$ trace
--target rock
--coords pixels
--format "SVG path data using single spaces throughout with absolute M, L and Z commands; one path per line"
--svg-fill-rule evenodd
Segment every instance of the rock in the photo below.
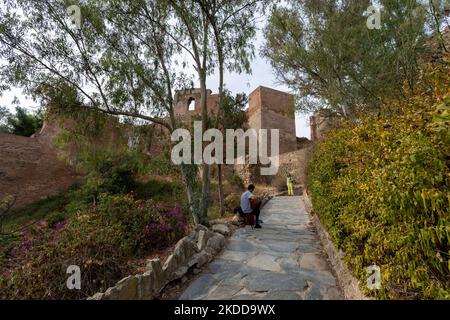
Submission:
M 160 259 L 150 259 L 152 260 L 147 260 L 147 264 L 146 269 L 148 272 L 153 272 L 158 275 L 160 275 L 162 272 L 162 268 Z
M 148 300 L 152 299 L 159 294 L 162 289 L 167 283 L 161 268 L 158 260 L 160 270 L 159 268 L 155 268 L 156 271 L 149 271 L 141 275 L 136 276 L 138 279 L 138 299 L 144 300 Z
M 200 273 L 201 273 L 202 270 L 198 268 L 194 268 L 192 272 L 193 272 L 194 275 L 196 275 Z
M 184 237 L 179 241 L 175 247 L 173 255 L 177 256 L 177 257 L 180 262 L 181 263 L 187 260 L 195 254 L 198 250 L 196 244 L 191 241 L 190 241 L 189 237 Z
M 216 233 L 213 237 L 208 240 L 207 245 L 205 251 L 210 254 L 214 256 L 222 250 L 225 244 L 225 238 L 223 235 Z
M 162 269 L 163 269 L 164 278 L 170 282 L 178 278 L 174 273 L 180 274 L 179 269 L 185 266 L 198 251 L 197 245 L 188 239 L 190 237 L 185 237 L 179 241 L 175 247 L 173 254 L 169 256 L 164 265 Z
M 197 232 L 201 231 L 205 231 L 206 232 L 210 230 L 205 226 L 200 224 L 199 224 L 197 225 L 196 225 L 195 229 Z
M 88 300 L 105 300 L 105 295 L 102 293 L 97 293 L 93 296 L 86 299 Z
M 213 232 L 206 227 L 198 224 L 194 233 L 182 239 L 176 244 L 173 254 L 168 257 L 162 267 L 160 259 L 156 259 L 148 260 L 144 274 L 127 277 L 118 282 L 115 286 L 110 288 L 103 293 L 98 293 L 87 299 L 91 300 L 149 300 L 158 296 L 163 288 L 171 281 L 178 279 L 187 280 L 185 276 L 190 268 L 193 268 L 194 275 L 200 273 L 203 266 L 212 260 L 214 255 L 221 251 L 225 244 L 225 238 L 222 234 Z M 229 232 L 229 228 L 225 225 L 216 229 L 224 233 Z
M 200 268 L 202 267 L 213 259 L 213 256 L 205 251 L 203 251 L 198 254 L 197 255 L 197 262 L 195 266 L 198 268 Z
M 212 229 L 214 232 L 219 233 L 225 236 L 228 236 L 230 234 L 230 230 L 228 226 L 224 224 L 216 224 L 214 225 L 213 225 Z
M 153 272 L 149 272 L 142 275 L 140 275 L 136 276 L 138 280 L 137 293 L 137 298 L 140 300 L 149 300 L 153 298 L 154 296 L 154 284 L 152 280 L 153 276 Z
M 182 266 L 173 274 L 173 278 L 172 276 L 171 281 L 182 278 L 188 271 L 188 267 L 186 266 Z
M 203 266 L 207 263 L 213 259 L 213 256 L 207 252 L 205 251 L 201 251 L 203 252 L 198 253 L 192 257 L 190 261 L 188 263 L 188 267 L 190 268 L 194 266 L 197 268 L 199 268 Z
M 105 293 L 105 295 L 109 295 L 110 300 L 133 300 L 137 299 L 137 294 L 138 278 L 134 276 L 130 276 L 125 278 L 118 282 L 116 286 L 108 289 Z
M 207 234 L 204 230 L 200 230 L 198 234 L 198 239 L 197 246 L 199 251 L 203 251 L 206 246 L 208 239 Z
M 167 258 L 167 259 L 163 267 L 164 278 L 168 280 L 169 281 L 173 280 L 171 279 L 175 271 L 179 268 L 179 264 L 177 260 L 177 257 L 173 254 Z

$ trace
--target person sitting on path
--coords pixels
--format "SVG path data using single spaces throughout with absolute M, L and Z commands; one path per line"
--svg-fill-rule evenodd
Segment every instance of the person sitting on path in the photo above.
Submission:
M 245 215 L 250 214 L 255 215 L 256 217 L 256 223 L 255 228 L 260 229 L 258 228 L 262 228 L 260 224 L 259 216 L 260 214 L 260 209 L 261 203 L 256 201 L 256 200 L 253 195 L 253 191 L 255 190 L 255 187 L 252 183 L 250 186 L 249 184 L 247 191 L 242 194 L 241 199 L 241 207 L 242 211 Z

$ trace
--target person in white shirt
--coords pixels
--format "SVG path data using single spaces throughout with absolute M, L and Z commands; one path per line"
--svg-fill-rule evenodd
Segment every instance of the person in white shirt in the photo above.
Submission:
M 253 184 L 249 185 L 247 191 L 242 194 L 241 199 L 241 208 L 244 215 L 249 214 L 255 215 L 256 217 L 256 223 L 255 228 L 262 228 L 260 224 L 259 216 L 260 214 L 260 207 L 261 203 L 257 202 L 256 201 L 253 196 L 253 192 L 255 189 L 255 187 Z

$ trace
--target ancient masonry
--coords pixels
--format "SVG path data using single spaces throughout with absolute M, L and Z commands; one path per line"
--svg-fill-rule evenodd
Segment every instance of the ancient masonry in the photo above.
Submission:
M 56 194 L 68 188 L 80 179 L 80 175 L 63 161 L 58 159 L 54 146 L 54 140 L 60 129 L 51 121 L 47 121 L 41 131 L 32 137 L 28 138 L 5 134 L 0 134 L 0 199 L 7 195 L 13 195 L 17 197 L 17 206 L 25 205 Z M 306 171 L 305 167 L 310 149 L 310 141 L 305 138 L 300 139 L 296 137 L 294 97 L 287 93 L 264 87 L 259 87 L 249 95 L 249 107 L 247 111 L 248 122 L 245 128 L 262 129 L 279 129 L 280 137 L 280 175 L 291 173 L 298 182 L 304 184 L 306 177 Z M 185 90 L 176 93 L 174 109 L 176 116 L 182 119 L 189 119 L 200 114 L 200 89 Z M 257 175 L 258 170 L 251 166 L 233 166 L 225 169 L 225 174 L 238 174 L 247 182 L 261 182 L 261 177 Z M 151 154 L 158 153 L 163 145 L 168 143 L 161 137 L 168 138 L 167 134 L 159 125 L 154 133 L 158 139 L 152 139 L 152 147 L 147 151 Z M 209 114 L 216 114 L 218 107 L 218 95 L 208 91 L 207 101 Z M 312 138 L 319 136 L 315 118 L 312 117 Z M 267 179 L 263 182 L 271 183 Z
M 295 127 L 295 112 L 294 97 L 287 93 L 264 87 L 259 87 L 251 93 L 249 97 L 249 107 L 247 112 L 248 120 L 247 128 L 258 129 L 280 129 L 280 153 L 284 153 L 294 151 L 298 149 Z M 195 116 L 199 116 L 201 112 L 200 103 L 200 96 L 201 94 L 199 89 L 193 89 L 191 90 L 181 91 L 177 93 L 175 101 L 175 115 L 181 118 L 190 119 Z M 208 90 L 207 102 L 209 114 L 215 114 L 218 109 L 219 96 Z

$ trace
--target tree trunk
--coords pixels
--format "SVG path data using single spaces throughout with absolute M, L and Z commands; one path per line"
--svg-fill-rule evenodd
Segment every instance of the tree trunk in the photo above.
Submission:
M 218 112 L 217 119 L 220 119 L 223 100 L 224 88 L 224 62 L 223 49 L 219 37 L 216 33 L 216 42 L 218 47 L 219 69 L 219 108 Z M 224 203 L 223 183 L 222 174 L 222 165 L 218 164 L 218 183 L 219 201 L 219 205 L 220 215 L 223 216 L 225 212 Z M 225 127 L 221 129 L 226 129 Z
M 223 186 L 222 171 L 222 165 L 220 164 L 218 164 L 218 188 L 219 198 L 220 214 L 222 217 L 225 213 L 224 200 Z
M 207 163 L 203 163 L 202 168 L 202 193 L 200 206 L 199 211 L 199 223 L 204 224 L 208 223 L 209 194 L 210 188 L 210 167 Z M 202 124 L 203 134 L 207 129 L 208 124 L 207 107 L 207 99 L 206 76 L 205 70 L 201 75 L 200 80 L 201 96 L 202 118 Z M 204 150 L 205 144 L 204 142 L 203 145 L 202 151 Z

